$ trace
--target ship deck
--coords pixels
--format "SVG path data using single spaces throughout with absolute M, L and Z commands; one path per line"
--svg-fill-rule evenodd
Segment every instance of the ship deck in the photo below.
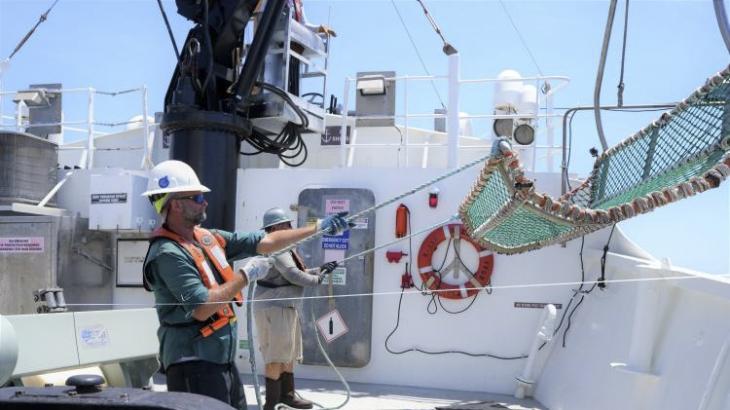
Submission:
M 521 410 L 548 410 L 545 406 L 533 399 L 518 399 L 507 395 L 451 390 L 362 383 L 348 383 L 351 391 L 350 399 L 343 408 L 347 410 L 410 410 L 423 409 L 446 410 L 489 410 L 498 409 Z M 338 407 L 345 400 L 347 392 L 339 381 L 312 380 L 297 378 L 296 383 L 298 392 L 301 396 L 326 408 Z M 242 377 L 248 402 L 248 410 L 258 410 L 255 399 L 255 394 L 251 376 L 245 373 Z M 155 390 L 165 390 L 164 376 L 155 378 Z
M 521 400 L 507 395 L 492 394 L 480 392 L 471 392 L 402 386 L 360 383 L 348 383 L 351 390 L 350 400 L 343 408 L 349 410 L 413 410 L 417 409 L 480 410 L 505 409 L 516 410 L 547 410 L 547 407 L 532 399 Z M 346 399 L 346 391 L 339 381 L 332 381 L 296 379 L 297 390 L 301 396 L 328 408 L 340 405 Z M 255 395 L 250 376 L 244 374 L 244 381 L 246 388 L 246 396 L 249 401 L 248 410 L 258 410 L 254 400 Z

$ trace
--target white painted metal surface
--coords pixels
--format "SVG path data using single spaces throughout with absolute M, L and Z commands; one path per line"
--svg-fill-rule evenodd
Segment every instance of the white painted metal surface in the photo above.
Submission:
M 2 316 L 0 316 L 0 385 L 4 385 L 11 376 L 17 362 L 18 352 L 18 347 L 15 330 L 10 322 Z
M 471 309 L 457 316 L 442 313 L 430 316 L 425 310 L 429 299 L 413 289 L 403 299 L 400 328 L 391 341 L 394 348 L 405 349 L 411 346 L 434 349 L 450 349 L 490 353 L 507 356 L 527 354 L 533 339 L 535 326 L 541 314 L 541 309 L 522 309 L 513 307 L 515 302 L 533 302 L 566 303 L 571 294 L 570 285 L 543 288 L 496 289 L 490 296 L 482 291 Z M 514 379 L 525 365 L 523 360 L 504 361 L 486 358 L 472 358 L 460 355 L 427 356 L 417 353 L 391 355 L 383 346 L 385 338 L 394 327 L 404 263 L 388 264 L 383 250 L 375 252 L 372 358 L 369 365 L 361 369 L 340 369 L 348 380 L 369 383 L 379 383 L 512 394 L 514 386 Z M 303 188 L 322 187 L 364 188 L 373 190 L 377 203 L 442 173 L 440 169 L 362 169 L 350 168 L 334 173 L 327 170 L 278 170 L 255 169 L 239 171 L 239 202 L 245 205 L 237 214 L 237 229 L 248 230 L 260 226 L 262 213 L 275 204 L 286 207 L 296 202 L 298 194 Z M 572 242 L 567 248 L 553 247 L 532 254 L 507 257 L 496 255 L 492 283 L 494 287 L 575 281 L 579 277 L 577 251 L 578 243 Z M 413 231 L 449 217 L 465 194 L 479 170 L 473 169 L 440 184 L 439 207 L 433 210 L 427 206 L 427 191 L 402 201 L 411 209 Z M 376 245 L 392 241 L 395 212 L 395 205 L 379 211 L 375 229 Z M 327 368 L 302 366 L 299 374 L 316 379 L 330 379 L 333 373 Z M 542 174 L 538 178 L 552 190 L 559 189 L 559 176 Z M 457 310 L 466 306 L 464 302 L 443 301 L 449 310 Z M 605 232 L 596 235 L 589 248 L 601 249 L 599 244 L 606 236 Z M 413 253 L 417 252 L 424 235 L 413 238 Z M 411 253 L 406 241 L 401 244 L 406 253 Z M 266 189 L 265 186 L 287 187 L 279 190 Z M 399 181 L 396 185 L 382 181 Z M 420 285 L 420 279 L 415 277 L 416 285 Z M 254 181 L 268 181 L 264 185 Z
M 156 332 L 158 324 L 156 314 L 153 309 L 137 309 L 135 310 L 113 310 L 32 315 L 18 315 L 4 316 L 15 330 L 18 347 L 18 359 L 12 375 L 17 377 L 56 370 L 155 356 L 158 351 Z
M 540 374 L 541 369 L 536 367 L 539 354 L 545 355 L 549 355 L 552 345 L 553 334 L 555 333 L 557 324 L 557 310 L 554 304 L 547 304 L 543 309 L 539 322 L 539 326 L 535 336 L 526 361 L 525 367 L 519 377 L 516 378 L 517 382 L 517 387 L 514 396 L 519 399 L 531 396 L 533 387 L 536 382 L 536 376 Z M 544 347 L 545 351 L 541 352 Z
M 109 169 L 93 170 L 90 176 L 89 209 L 89 229 L 104 230 L 133 230 L 137 231 L 150 230 L 156 226 L 159 217 L 149 205 L 147 198 L 142 196 L 143 192 L 147 190 L 147 177 L 143 174 L 120 169 Z

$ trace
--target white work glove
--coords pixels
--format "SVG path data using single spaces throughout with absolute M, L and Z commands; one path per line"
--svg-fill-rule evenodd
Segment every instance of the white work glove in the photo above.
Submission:
M 261 256 L 257 256 L 252 258 L 247 261 L 243 268 L 238 270 L 248 279 L 249 284 L 265 276 L 272 265 L 270 259 L 267 257 Z
M 330 215 L 323 219 L 317 219 L 317 230 L 320 231 L 324 230 L 326 234 L 335 236 L 340 235 L 350 229 L 355 224 L 348 223 L 344 217 L 349 213 L 344 211 L 336 214 Z

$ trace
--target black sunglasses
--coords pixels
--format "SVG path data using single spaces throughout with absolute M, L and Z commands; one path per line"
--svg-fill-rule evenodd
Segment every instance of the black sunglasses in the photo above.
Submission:
M 198 204 L 202 204 L 205 200 L 205 198 L 203 194 L 202 193 L 198 193 L 193 195 L 177 197 L 173 199 L 191 200 Z

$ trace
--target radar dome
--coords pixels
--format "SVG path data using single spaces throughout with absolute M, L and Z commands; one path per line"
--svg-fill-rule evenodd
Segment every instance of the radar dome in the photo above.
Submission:
M 500 72 L 497 77 L 498 81 L 495 83 L 494 94 L 494 108 L 497 109 L 501 106 L 508 104 L 514 108 L 518 106 L 522 97 L 523 83 L 521 74 L 515 70 L 507 69 Z
M 526 114 L 533 115 L 537 114 L 538 100 L 537 87 L 531 84 L 525 84 L 522 89 L 519 103 L 517 107 L 517 112 L 520 114 Z

